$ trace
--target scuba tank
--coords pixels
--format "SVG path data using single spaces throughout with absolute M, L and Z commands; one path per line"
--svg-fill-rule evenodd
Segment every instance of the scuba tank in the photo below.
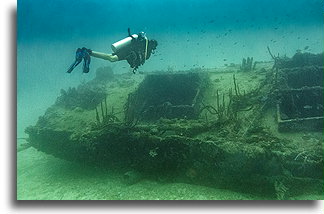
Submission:
M 133 38 L 137 39 L 138 37 L 137 33 L 132 35 L 127 37 L 119 41 L 114 43 L 111 45 L 111 49 L 112 49 L 115 54 L 116 52 L 126 48 L 130 45 Z
M 133 34 L 133 36 L 130 32 L 130 30 L 128 27 L 128 37 L 125 38 L 119 41 L 112 44 L 111 47 L 114 53 L 113 54 L 117 55 L 119 58 L 118 53 L 122 56 L 121 60 L 124 56 L 127 61 L 131 66 L 133 69 L 134 74 L 136 72 L 135 71 L 139 66 L 144 64 L 147 57 L 148 47 L 148 38 L 147 38 L 145 33 L 141 32 L 137 34 Z M 125 56 L 131 56 L 131 58 L 126 58 Z M 142 50 L 143 46 L 144 45 L 144 51 Z

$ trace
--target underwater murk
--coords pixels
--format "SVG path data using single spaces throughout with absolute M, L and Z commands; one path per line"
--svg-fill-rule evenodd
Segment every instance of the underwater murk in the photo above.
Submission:
M 62 1 L 19 0 L 18 5 L 18 43 L 17 112 L 18 116 L 17 139 L 17 200 L 323 200 L 323 36 L 322 0 L 277 1 L 237 0 L 201 1 L 186 0 L 174 1 L 123 0 L 119 1 L 80 0 Z

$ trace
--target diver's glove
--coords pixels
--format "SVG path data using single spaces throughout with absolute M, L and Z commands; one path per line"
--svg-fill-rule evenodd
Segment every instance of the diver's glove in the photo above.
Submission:
M 88 73 L 89 71 L 89 67 L 91 60 L 90 55 L 92 51 L 93 50 L 88 49 L 84 47 L 82 49 L 80 48 L 77 49 L 74 63 L 71 65 L 67 72 L 67 73 L 71 73 L 76 66 L 80 64 L 82 60 L 84 60 L 83 67 L 83 71 L 84 73 Z

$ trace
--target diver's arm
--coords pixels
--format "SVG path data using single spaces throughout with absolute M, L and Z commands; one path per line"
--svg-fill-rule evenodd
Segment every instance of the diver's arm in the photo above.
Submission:
M 117 55 L 108 54 L 94 51 L 93 50 L 90 54 L 90 56 L 97 57 L 95 58 L 100 58 L 105 60 L 109 60 L 111 62 L 115 62 L 119 60 Z

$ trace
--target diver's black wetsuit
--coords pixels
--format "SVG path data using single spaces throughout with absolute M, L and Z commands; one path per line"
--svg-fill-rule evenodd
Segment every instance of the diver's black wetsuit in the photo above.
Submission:
M 133 38 L 131 42 L 131 45 L 126 49 L 122 49 L 122 51 L 118 51 L 115 53 L 112 54 L 118 56 L 118 60 L 127 60 L 127 61 L 132 69 L 133 67 L 133 72 L 141 65 L 143 65 L 147 59 L 149 59 L 150 56 L 152 51 L 148 47 L 147 50 L 147 55 L 145 60 L 146 41 L 144 38 Z

